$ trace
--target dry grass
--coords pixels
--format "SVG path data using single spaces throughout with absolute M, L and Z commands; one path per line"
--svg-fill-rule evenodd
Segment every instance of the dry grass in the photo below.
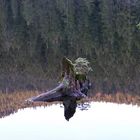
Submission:
M 17 92 L 9 94 L 6 94 L 0 93 L 0 118 L 4 117 L 16 112 L 20 109 L 23 109 L 29 107 L 45 106 L 49 106 L 53 104 L 58 104 L 58 102 L 52 102 L 40 103 L 42 102 L 35 103 L 31 103 L 25 102 L 25 100 L 33 96 L 35 96 L 39 94 L 39 92 L 37 91 L 32 91 L 28 92 Z M 98 101 L 111 102 L 120 104 L 124 103 L 127 104 L 131 104 L 140 106 L 140 96 L 136 95 L 124 94 L 120 93 L 114 94 L 105 94 L 97 93 L 92 96 L 84 99 L 81 101 L 84 102 Z
M 91 102 L 92 101 L 106 102 L 110 102 L 120 104 L 129 104 L 136 105 L 140 106 L 140 96 L 136 95 L 125 94 L 121 93 L 111 94 L 106 94 L 96 93 L 96 94 L 90 97 L 85 99 L 85 101 Z
M 0 118 L 1 118 L 5 116 L 9 115 L 16 112 L 20 109 L 23 109 L 29 107 L 45 106 L 48 106 L 54 104 L 54 103 L 50 103 L 48 102 L 44 103 L 40 102 L 36 103 L 31 103 L 24 101 L 27 99 L 31 97 L 35 96 L 39 94 L 39 92 L 35 91 L 32 91 L 28 92 L 17 92 L 9 94 L 6 94 L 0 93 Z M 54 102 L 56 103 L 58 102 Z

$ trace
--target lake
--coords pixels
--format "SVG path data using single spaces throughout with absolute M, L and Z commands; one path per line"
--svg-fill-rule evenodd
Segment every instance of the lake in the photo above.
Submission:
M 1 140 L 140 140 L 140 108 L 136 105 L 131 105 L 111 103 L 99 102 L 93 102 L 89 103 L 79 104 L 74 115 L 68 122 L 64 116 L 64 108 L 62 104 L 52 104 L 51 106 L 43 107 L 29 108 L 18 110 L 18 112 L 5 117 L 0 119 L 0 126 Z

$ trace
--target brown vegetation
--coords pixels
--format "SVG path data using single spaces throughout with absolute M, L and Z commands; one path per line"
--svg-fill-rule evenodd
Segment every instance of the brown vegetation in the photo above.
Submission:
M 17 92 L 10 94 L 6 94 L 0 93 L 0 118 L 4 117 L 16 112 L 20 109 L 22 109 L 30 107 L 45 106 L 49 106 L 53 104 L 59 103 L 61 102 L 47 102 L 29 103 L 24 100 L 28 99 L 30 97 L 38 95 L 40 93 L 37 91 L 32 91 L 28 92 Z M 136 95 L 124 94 L 120 93 L 112 94 L 105 94 L 97 93 L 89 97 L 88 97 L 84 99 L 81 101 L 79 102 L 90 102 L 94 101 L 105 102 L 111 102 L 121 104 L 126 103 L 124 104 L 129 104 L 136 105 L 140 106 L 140 96 Z
M 93 101 L 106 102 L 111 102 L 119 104 L 129 104 L 136 105 L 140 106 L 140 96 L 136 95 L 120 93 L 119 92 L 115 94 L 107 94 L 97 93 L 92 96 L 87 98 L 87 99 L 84 100 L 89 102 Z
M 35 96 L 39 94 L 37 91 L 31 91 L 29 92 L 17 92 L 9 94 L 6 94 L 0 93 L 0 118 L 4 117 L 16 112 L 20 109 L 23 109 L 29 107 L 43 106 L 47 106 L 53 104 L 51 103 L 44 103 L 46 102 L 42 103 L 44 102 L 40 103 L 42 102 L 38 103 L 40 102 L 36 103 L 31 103 L 24 101 L 30 97 Z

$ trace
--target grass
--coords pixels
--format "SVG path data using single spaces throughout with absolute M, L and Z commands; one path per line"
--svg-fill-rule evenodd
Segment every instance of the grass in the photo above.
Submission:
M 47 103 L 49 102 L 45 103 L 40 102 L 36 103 L 31 103 L 24 101 L 27 99 L 33 96 L 35 96 L 39 94 L 39 92 L 37 91 L 31 91 L 29 92 L 16 92 L 9 94 L 8 93 L 6 94 L 0 93 L 0 118 L 4 117 L 5 116 L 9 115 L 16 112 L 20 109 L 22 109 L 30 107 L 44 106 L 48 106 L 54 104 L 52 103 Z
M 89 102 L 93 101 L 104 102 L 110 102 L 120 104 L 126 104 L 130 105 L 128 104 L 136 105 L 140 106 L 140 96 L 138 95 L 127 94 L 121 93 L 117 92 L 119 93 L 113 94 L 105 94 L 97 93 L 92 96 L 87 98 L 87 99 L 84 100 Z
M 44 106 L 49 106 L 53 104 L 57 104 L 59 102 L 48 102 L 44 103 L 40 102 L 36 103 L 29 103 L 25 101 L 27 99 L 34 96 L 38 95 L 40 93 L 37 91 L 32 91 L 28 92 L 15 92 L 10 94 L 6 93 L 7 94 L 0 93 L 0 118 L 4 117 L 16 112 L 20 109 L 22 109 L 30 107 Z M 95 93 L 97 94 L 92 94 L 91 96 L 80 101 L 80 103 L 96 101 L 103 102 L 111 102 L 121 104 L 126 103 L 124 104 L 129 104 L 136 105 L 140 106 L 140 96 L 137 95 L 117 93 L 115 94 L 107 94 Z

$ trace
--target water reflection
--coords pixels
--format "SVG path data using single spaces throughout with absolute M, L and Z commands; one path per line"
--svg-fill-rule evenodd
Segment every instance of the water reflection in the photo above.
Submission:
M 15 93 L 17 94 L 11 95 L 4 95 L 0 97 L 0 117 L 6 117 L 0 120 L 1 139 L 4 140 L 19 140 L 26 140 L 28 139 L 33 140 L 37 140 L 39 139 L 44 140 L 48 139 L 55 140 L 69 140 L 73 139 L 90 140 L 96 139 L 97 140 L 113 140 L 111 139 L 118 140 L 140 140 L 140 136 L 139 132 L 140 128 L 140 120 L 139 122 L 140 114 L 140 107 L 138 107 L 140 104 L 139 96 L 130 95 L 118 93 L 113 95 L 106 94 L 102 94 L 98 93 L 86 98 L 83 100 L 77 101 L 73 98 L 65 98 L 60 102 L 53 102 L 29 104 L 21 101 L 29 97 L 26 96 L 34 96 L 30 95 Z M 59 107 L 63 105 L 63 108 Z M 9 115 L 13 113 L 16 114 Z M 69 123 L 67 122 L 69 119 Z
M 63 100 L 64 110 L 64 115 L 66 120 L 69 121 L 69 119 L 73 116 L 76 111 L 77 104 L 76 99 L 72 98 L 68 98 Z
M 80 139 L 81 140 L 132 140 L 140 140 L 140 132 L 139 134 L 140 126 L 140 120 L 139 122 L 140 114 L 140 108 L 136 106 L 121 104 L 123 105 L 113 104 L 115 103 L 92 102 L 90 104 L 90 110 L 89 107 L 86 111 L 82 111 L 78 106 L 79 103 L 77 102 L 76 112 L 69 122 L 68 122 L 63 118 L 64 108 L 60 108 L 60 104 L 50 106 L 45 108 L 43 107 L 37 107 L 36 109 L 30 108 L 24 109 L 19 111 L 13 115 L 0 119 L 1 140 L 5 140 L 33 140 L 61 140 L 72 140 L 72 139 L 76 140 Z

